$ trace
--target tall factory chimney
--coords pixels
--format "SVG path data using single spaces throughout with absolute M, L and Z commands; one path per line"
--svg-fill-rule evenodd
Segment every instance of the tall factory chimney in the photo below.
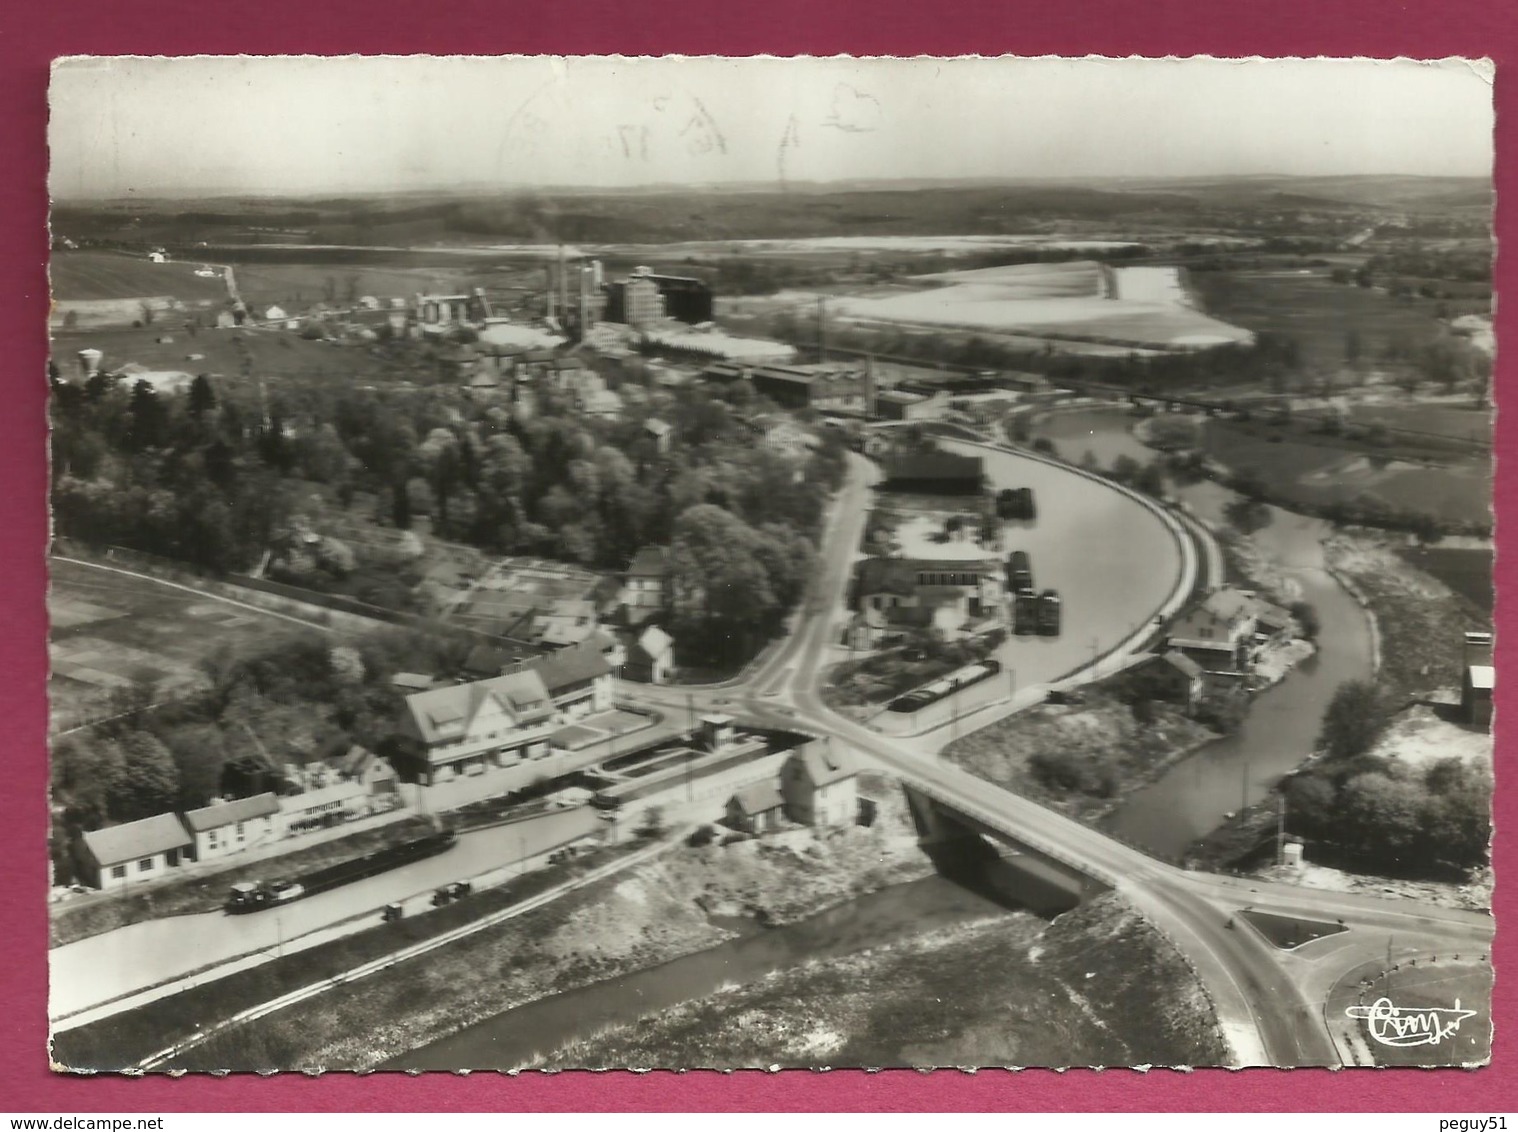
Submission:
M 568 290 L 566 253 L 564 245 L 560 243 L 558 249 L 559 271 L 560 307 L 563 318 L 567 321 L 570 311 Z
M 552 319 L 555 315 L 555 297 L 553 271 L 551 264 L 545 267 L 546 288 L 545 293 L 545 318 Z
M 873 357 L 867 354 L 865 358 L 863 384 L 863 406 L 865 414 L 868 418 L 874 418 L 877 414 L 877 391 Z
M 819 294 L 818 299 L 818 359 L 820 363 L 826 361 L 826 332 L 825 297 Z
M 590 310 L 590 269 L 582 260 L 578 271 L 579 293 L 579 337 L 583 341 L 591 327 Z

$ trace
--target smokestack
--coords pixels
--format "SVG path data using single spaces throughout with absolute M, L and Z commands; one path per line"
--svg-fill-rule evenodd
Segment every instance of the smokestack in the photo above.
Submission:
M 555 312 L 555 298 L 552 266 L 545 267 L 546 284 L 545 299 L 545 318 L 553 319 Z
M 582 262 L 579 268 L 578 276 L 579 286 L 579 336 L 583 341 L 590 328 L 589 307 L 590 273 L 586 265 Z
M 818 299 L 818 344 L 819 362 L 826 361 L 826 334 L 825 311 L 825 297 L 819 294 Z
M 872 418 L 876 416 L 877 403 L 876 382 L 872 355 L 866 355 L 865 360 L 863 390 L 864 412 L 867 417 Z
M 567 319 L 570 309 L 567 280 L 567 264 L 565 248 L 562 243 L 558 246 L 559 269 L 560 305 L 563 316 Z

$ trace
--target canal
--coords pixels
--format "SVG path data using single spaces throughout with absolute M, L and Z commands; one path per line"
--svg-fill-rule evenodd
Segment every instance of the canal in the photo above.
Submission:
M 1363 609 L 1326 569 L 1322 543 L 1331 530 L 1325 522 L 1271 507 L 1272 522 L 1254 537 L 1264 554 L 1274 561 L 1317 612 L 1320 623 L 1318 650 L 1280 683 L 1257 696 L 1246 722 L 1237 733 L 1209 744 L 1124 801 L 1103 823 L 1109 831 L 1162 855 L 1175 856 L 1223 822 L 1226 814 L 1267 798 L 1276 784 L 1314 749 L 1324 709 L 1341 682 L 1372 677 L 1374 649 L 1369 621 Z M 1034 430 L 1052 440 L 1063 458 L 1078 460 L 1089 450 L 1104 468 L 1124 454 L 1146 464 L 1157 455 L 1132 436 L 1133 415 L 1112 407 L 1052 414 Z M 1222 511 L 1235 494 L 1213 482 L 1174 486 L 1171 490 L 1207 523 L 1222 524 Z
M 954 880 L 935 875 L 859 897 L 806 920 L 776 928 L 759 928 L 750 921 L 722 924 L 742 931 L 738 938 L 652 968 L 539 999 L 484 1020 L 377 1067 L 383 1070 L 513 1069 L 542 1058 L 553 1068 L 553 1053 L 573 1041 L 713 993 L 726 986 L 743 985 L 812 960 L 844 956 L 935 930 L 996 917 L 1033 919 L 1034 913 L 1018 907 L 1022 879 L 1013 862 L 995 858 L 976 864 L 973 877 Z

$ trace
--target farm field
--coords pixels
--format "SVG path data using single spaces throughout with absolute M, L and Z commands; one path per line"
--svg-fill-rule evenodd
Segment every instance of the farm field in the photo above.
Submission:
M 66 379 L 77 374 L 76 352 L 89 347 L 102 351 L 107 368 L 134 362 L 155 370 L 178 370 L 193 374 L 204 373 L 233 382 L 241 382 L 242 355 L 234 342 L 240 337 L 250 349 L 253 372 L 262 377 L 338 378 L 373 377 L 379 366 L 369 349 L 307 340 L 292 332 L 255 328 L 201 329 L 192 335 L 183 329 L 182 320 L 166 316 L 161 324 L 140 328 L 123 327 L 96 331 L 54 331 L 53 354 Z M 173 340 L 160 343 L 162 336 Z
M 1401 554 L 1404 559 L 1442 582 L 1457 594 L 1473 603 L 1482 612 L 1490 617 L 1494 607 L 1493 554 L 1491 550 L 1433 546 L 1404 549 Z
M 58 301 L 135 299 L 141 297 L 170 295 L 186 303 L 201 301 L 218 302 L 226 298 L 226 290 L 218 272 L 214 277 L 197 276 L 194 271 L 208 267 L 200 262 L 152 263 L 148 258 L 103 252 L 62 250 L 51 253 L 49 269 L 53 297 Z
M 728 253 L 787 255 L 846 252 L 963 255 L 998 251 L 1043 249 L 1104 251 L 1142 246 L 1136 241 L 1123 240 L 1075 238 L 1056 235 L 962 235 L 926 236 L 891 235 L 887 236 L 845 236 L 676 242 L 667 244 L 639 245 L 604 244 L 588 247 L 590 253 L 621 254 L 655 251 L 667 255 L 721 254 Z
M 196 663 L 223 645 L 252 650 L 282 639 L 311 631 L 278 616 L 229 603 L 153 581 L 54 558 L 50 560 L 51 586 L 49 597 L 51 670 L 49 688 L 54 728 L 67 728 L 100 712 L 114 690 L 141 681 L 155 681 L 160 695 L 192 690 L 202 680 Z
M 916 280 L 956 285 L 988 284 L 996 287 L 998 293 L 1009 299 L 1037 299 L 1066 297 L 1099 298 L 1102 292 L 1101 268 L 1095 262 L 1068 262 L 1066 263 L 1014 265 L 931 273 L 912 277 Z
M 1435 465 L 1410 462 L 1409 455 L 1426 454 L 1394 443 L 1383 449 L 1359 449 L 1309 434 L 1287 434 L 1275 443 L 1269 438 L 1280 433 L 1267 427 L 1247 428 L 1234 423 L 1214 420 L 1207 423 L 1207 449 L 1237 472 L 1253 471 L 1285 498 L 1309 504 L 1376 498 L 1393 508 L 1412 510 L 1462 522 L 1489 523 L 1492 480 L 1491 463 L 1481 456 L 1463 456 Z
M 1343 365 L 1347 331 L 1354 329 L 1361 334 L 1363 357 L 1376 359 L 1391 339 L 1403 335 L 1412 349 L 1443 334 L 1443 326 L 1435 316 L 1437 302 L 1425 299 L 1395 300 L 1384 290 L 1333 283 L 1325 269 L 1262 271 L 1192 271 L 1187 278 L 1206 309 L 1216 317 L 1256 332 L 1267 331 L 1289 335 L 1300 343 L 1304 365 L 1333 371 Z
M 1356 423 L 1380 423 L 1392 428 L 1406 429 L 1464 440 L 1491 441 L 1494 416 L 1491 409 L 1475 407 L 1467 402 L 1463 404 L 1353 405 L 1349 408 L 1349 418 Z
M 1023 332 L 1039 338 L 1090 340 L 1167 349 L 1220 344 L 1248 340 L 1250 333 L 1193 310 L 1173 268 L 1119 269 L 1110 274 L 1121 282 L 1126 271 L 1138 271 L 1125 287 L 1138 298 L 1121 297 L 1125 284 L 1118 282 L 1119 297 L 1106 297 L 1101 266 L 1087 261 L 941 273 L 929 277 L 948 283 L 944 287 L 877 298 L 846 296 L 834 300 L 832 306 L 841 318 L 877 323 L 938 326 L 995 332 Z
M 362 296 L 375 296 L 384 304 L 391 297 L 411 299 L 416 293 L 458 293 L 470 286 L 480 285 L 477 269 L 462 263 L 458 268 L 434 267 L 393 267 L 335 263 L 250 263 L 234 265 L 235 275 L 240 296 L 254 308 L 277 304 L 292 312 L 300 311 L 319 301 L 343 304 L 352 303 Z

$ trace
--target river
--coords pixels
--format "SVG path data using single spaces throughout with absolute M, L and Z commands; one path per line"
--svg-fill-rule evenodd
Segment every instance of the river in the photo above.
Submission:
M 745 923 L 741 937 L 658 966 L 543 998 L 491 1017 L 378 1066 L 384 1070 L 510 1069 L 555 1051 L 571 1041 L 710 994 L 727 985 L 743 985 L 805 961 L 847 955 L 921 933 L 996 916 L 1032 917 L 1032 912 L 1008 909 L 1008 897 L 993 898 L 979 885 L 966 886 L 938 874 L 857 898 L 804 921 L 767 930 Z M 996 886 L 1006 894 L 1009 882 L 1002 876 Z
M 1325 522 L 1271 507 L 1272 522 L 1255 536 L 1260 547 L 1300 589 L 1300 597 L 1314 606 L 1320 619 L 1319 650 L 1276 686 L 1258 695 L 1240 732 L 1211 743 L 1172 768 L 1154 783 L 1128 797 L 1105 821 L 1105 828 L 1154 852 L 1175 857 L 1222 822 L 1226 814 L 1267 798 L 1274 785 L 1313 750 L 1324 710 L 1340 683 L 1373 676 L 1373 645 L 1369 621 L 1363 609 L 1325 568 L 1322 544 L 1330 529 Z M 1131 435 L 1132 415 L 1109 407 L 1054 414 L 1034 430 L 1050 438 L 1064 458 L 1078 460 L 1089 450 L 1104 468 L 1124 454 L 1145 463 L 1156 455 Z M 1212 482 L 1171 488 L 1197 515 L 1210 522 L 1221 522 L 1222 509 L 1235 494 Z

